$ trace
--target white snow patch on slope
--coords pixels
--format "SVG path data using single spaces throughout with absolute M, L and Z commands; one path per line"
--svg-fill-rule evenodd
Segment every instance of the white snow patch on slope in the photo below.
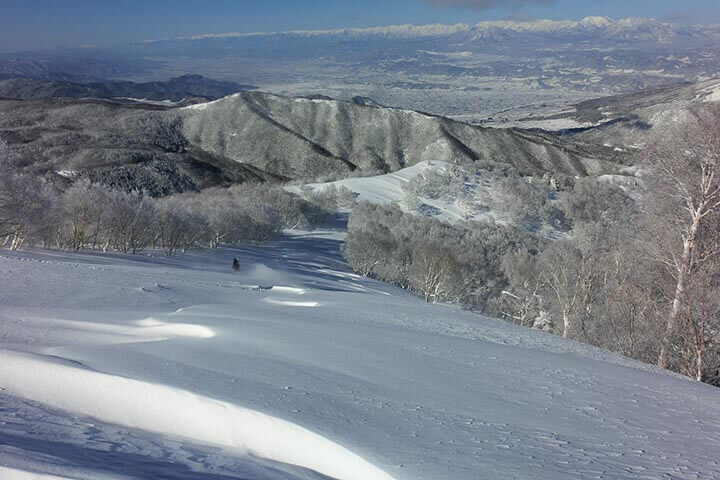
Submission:
M 299 301 L 289 300 L 271 297 L 266 297 L 264 301 L 271 304 L 292 307 L 316 307 L 320 304 L 318 302 L 310 301 Z
M 336 443 L 294 424 L 256 411 L 175 388 L 97 372 L 52 361 L 31 355 L 9 351 L 1 351 L 0 374 L 0 386 L 12 394 L 34 400 L 54 407 L 90 416 L 100 420 L 147 431 L 187 438 L 198 442 L 232 448 L 259 457 L 308 468 L 341 480 L 392 480 L 392 477 Z
M 313 183 L 302 186 L 286 186 L 287 191 L 301 195 L 305 189 L 320 192 L 332 185 L 336 187 L 345 187 L 356 194 L 356 200 L 377 204 L 383 204 L 398 203 L 401 207 L 405 194 L 403 187 L 415 177 L 428 170 L 443 171 L 450 167 L 450 163 L 439 161 L 424 161 L 392 173 L 369 177 L 350 178 L 324 183 Z M 422 198 L 423 202 L 434 210 L 435 218 L 449 222 L 456 222 L 471 219 L 477 215 L 469 206 L 456 201 Z
M 357 200 L 373 203 L 383 204 L 401 201 L 404 195 L 402 187 L 415 177 L 429 168 L 444 168 L 445 162 L 432 162 L 430 166 L 425 161 L 392 173 L 370 177 L 349 178 L 330 182 L 308 184 L 304 187 L 312 190 L 321 191 L 331 185 L 338 187 L 343 186 L 358 194 Z M 292 186 L 285 189 L 294 193 L 301 193 L 301 187 Z
M 55 172 L 56 173 L 61 176 L 65 178 L 72 179 L 76 177 L 78 173 L 77 171 L 69 170 L 60 170 Z
M 134 322 L 136 326 L 129 326 L 58 319 L 54 321 L 55 326 L 68 330 L 72 330 L 86 334 L 91 332 L 104 339 L 98 343 L 103 344 L 114 345 L 123 343 L 146 342 L 158 341 L 176 337 L 185 337 L 207 339 L 215 336 L 215 332 L 207 326 L 183 323 L 170 323 L 161 321 L 151 317 Z
M 230 98 L 234 98 L 242 95 L 242 91 L 219 99 L 207 102 L 195 104 L 180 108 L 182 109 L 195 110 L 204 110 L 212 105 L 222 101 Z
M 709 92 L 709 94 L 707 98 L 707 101 L 712 102 L 720 102 L 720 83 L 716 85 L 715 85 L 713 89 Z
M 73 480 L 66 477 L 58 477 L 58 476 L 29 472 L 0 466 L 0 477 L 4 480 Z
M 720 101 L 720 79 L 713 80 L 708 80 L 697 85 L 697 88 L 695 97 L 695 101 L 706 102 L 716 102 Z
M 302 295 L 308 291 L 305 289 L 295 287 L 274 285 L 271 289 L 274 292 L 280 292 L 293 293 L 298 295 Z

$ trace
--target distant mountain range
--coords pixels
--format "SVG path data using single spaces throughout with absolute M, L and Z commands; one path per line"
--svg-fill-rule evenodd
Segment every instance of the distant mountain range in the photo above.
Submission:
M 380 104 L 418 110 L 481 124 L 501 112 L 511 123 L 519 107 L 561 109 L 582 100 L 686 81 L 694 82 L 720 76 L 720 26 L 672 24 L 651 19 L 611 19 L 603 17 L 590 17 L 576 21 L 501 21 L 451 25 L 405 25 L 350 29 L 261 33 L 201 33 L 189 37 L 148 41 L 105 48 L 81 48 L 0 55 L 0 75 L 79 83 L 100 83 L 106 79 L 150 82 L 190 74 L 259 87 L 265 91 L 290 96 L 323 95 L 344 100 L 367 96 Z
M 633 162 L 633 153 L 647 142 L 650 134 L 674 126 L 679 114 L 700 101 L 720 101 L 720 70 L 720 27 L 675 25 L 646 19 L 614 20 L 593 16 L 579 21 L 485 22 L 474 25 L 399 26 L 344 30 L 214 34 L 147 42 L 104 49 L 77 49 L 0 56 L 0 134 L 18 154 L 28 169 L 67 181 L 82 175 L 127 189 L 144 188 L 157 195 L 249 181 L 311 180 L 380 171 L 390 172 L 427 160 L 472 164 L 508 164 L 529 175 L 557 174 L 573 176 L 615 174 Z M 591 127 L 555 133 L 517 128 L 483 128 L 472 121 L 498 126 L 516 119 Z M 170 72 L 184 74 L 167 81 L 152 81 Z M 103 80 L 98 78 L 141 77 L 145 81 Z M 597 91 L 622 93 L 601 99 Z M 212 80 L 197 73 L 213 72 Z M 255 84 L 267 92 L 250 91 Z
M 212 80 L 199 75 L 185 75 L 165 81 L 138 83 L 127 81 L 108 81 L 81 83 L 62 80 L 48 80 L 20 77 L 0 78 L 0 97 L 20 99 L 37 99 L 58 97 L 112 99 L 119 101 L 134 102 L 144 101 L 169 102 L 188 104 L 200 101 L 214 100 L 238 92 L 255 88 L 233 82 Z
M 589 38 L 603 38 L 617 42 L 643 41 L 664 42 L 704 38 L 708 40 L 720 38 L 720 25 L 683 25 L 661 22 L 653 19 L 641 18 L 630 18 L 617 20 L 597 16 L 584 18 L 578 21 L 569 20 L 565 21 L 544 20 L 522 21 L 486 21 L 475 24 L 462 23 L 453 25 L 434 24 L 417 26 L 413 25 L 395 25 L 380 27 L 335 29 L 325 30 L 298 30 L 282 32 L 234 32 L 215 34 L 200 34 L 173 40 L 161 40 L 146 43 L 160 43 L 181 40 L 198 40 L 261 37 L 336 37 L 359 38 L 380 37 L 406 39 L 430 37 L 452 37 L 469 42 L 476 42 L 484 40 L 506 40 L 511 36 L 527 35 L 531 34 L 547 36 L 585 36 Z

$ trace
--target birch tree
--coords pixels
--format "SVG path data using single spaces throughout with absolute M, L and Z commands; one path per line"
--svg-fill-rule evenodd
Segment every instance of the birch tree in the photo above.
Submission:
M 136 193 L 127 193 L 119 191 L 113 191 L 109 196 L 109 204 L 107 216 L 108 232 L 107 243 L 104 247 L 105 251 L 111 244 L 114 249 L 123 253 L 130 253 L 134 254 L 152 245 L 156 235 L 156 213 L 154 203 L 149 197 Z
M 706 107 L 691 113 L 684 131 L 671 143 L 667 141 L 661 142 L 649 152 L 646 162 L 651 174 L 649 185 L 648 204 L 664 233 L 657 236 L 658 244 L 656 259 L 663 264 L 673 279 L 673 288 L 669 296 L 669 307 L 666 317 L 664 334 L 658 360 L 660 366 L 666 368 L 671 366 L 672 343 L 682 325 L 682 317 L 688 309 L 688 285 L 692 283 L 705 263 L 715 260 L 720 252 L 718 241 L 701 241 L 701 233 L 706 225 L 715 221 L 720 213 L 720 113 L 717 108 Z
M 15 249 L 21 248 L 33 233 L 43 225 L 45 215 L 50 209 L 50 187 L 43 180 L 22 172 L 12 151 L 5 142 L 0 139 L 0 246 Z
M 598 278 L 594 263 L 595 257 L 589 252 L 583 252 L 569 241 L 561 241 L 553 243 L 542 252 L 538 260 L 538 268 L 543 282 L 550 293 L 558 310 L 558 315 L 562 321 L 562 327 L 559 333 L 565 338 L 572 337 L 579 340 L 587 340 L 587 324 L 591 317 L 593 305 L 598 294 Z
M 61 207 L 61 221 L 59 235 L 62 239 L 62 243 L 69 248 L 76 251 L 82 250 L 86 244 L 91 243 L 94 250 L 99 240 L 109 201 L 109 194 L 106 188 L 81 179 L 65 191 L 60 199 Z
M 413 252 L 412 262 L 409 272 L 410 283 L 414 290 L 422 294 L 426 302 L 439 302 L 446 301 L 461 294 L 461 287 L 460 266 L 449 250 L 437 245 L 422 245 Z

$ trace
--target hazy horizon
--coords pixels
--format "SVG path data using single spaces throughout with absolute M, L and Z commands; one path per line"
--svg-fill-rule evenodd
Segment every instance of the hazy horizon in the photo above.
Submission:
M 252 0 L 217 0 L 210 3 L 190 0 L 145 2 L 128 0 L 110 3 L 81 0 L 60 3 L 49 0 L 4 0 L 0 9 L 0 52 L 7 53 L 68 47 L 106 47 L 120 44 L 204 34 L 267 32 L 298 30 L 358 28 L 404 24 L 422 25 L 435 23 L 446 24 L 466 23 L 472 24 L 488 20 L 512 19 L 517 20 L 545 19 L 556 20 L 578 20 L 587 16 L 606 16 L 612 18 L 642 17 L 677 23 L 720 23 L 720 7 L 715 0 L 693 0 L 680 6 L 674 0 L 642 0 L 630 3 L 618 0 L 605 1 L 601 4 L 587 0 L 370 0 L 363 2 L 344 0 L 295 1 L 291 0 L 276 0 L 263 2 Z

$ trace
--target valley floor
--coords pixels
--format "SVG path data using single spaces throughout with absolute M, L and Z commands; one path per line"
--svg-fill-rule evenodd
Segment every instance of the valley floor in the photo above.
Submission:
M 197 251 L 167 259 L 158 254 L 130 256 L 46 251 L 0 252 L 0 475 L 4 479 L 322 479 L 360 480 L 467 479 L 711 479 L 720 477 L 720 396 L 717 389 L 597 349 L 467 312 L 453 306 L 429 305 L 404 291 L 352 274 L 339 254 L 340 233 L 292 234 L 266 247 Z M 241 272 L 231 272 L 232 257 L 240 259 Z

